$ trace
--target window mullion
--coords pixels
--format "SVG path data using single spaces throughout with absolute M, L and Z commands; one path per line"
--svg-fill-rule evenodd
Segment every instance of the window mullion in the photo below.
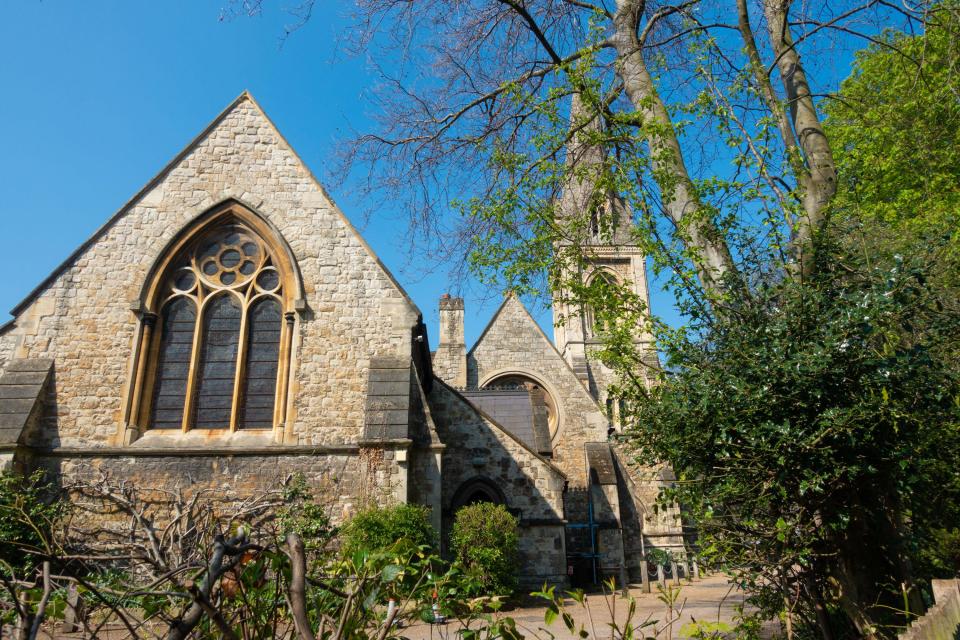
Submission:
M 248 334 L 247 328 L 250 307 L 249 292 L 253 290 L 252 285 L 247 294 L 243 296 L 240 329 L 237 352 L 237 361 L 235 372 L 230 423 L 229 427 L 231 431 L 236 431 L 238 427 L 242 389 L 242 383 L 246 374 L 245 369 Z
M 277 385 L 275 391 L 275 398 L 273 426 L 283 425 L 286 430 L 286 415 L 287 393 L 289 382 L 294 322 L 294 313 L 289 311 L 282 314 L 283 322 L 281 329 L 281 336 L 280 348 L 278 356 Z
M 199 373 L 198 369 L 199 363 L 199 356 L 202 344 L 203 324 L 205 313 L 204 302 L 205 298 L 202 286 L 198 285 L 197 292 L 197 309 L 188 376 L 185 395 L 184 412 L 182 422 L 182 431 L 186 432 L 190 430 L 193 420 L 193 408 L 195 401 L 195 394 Z

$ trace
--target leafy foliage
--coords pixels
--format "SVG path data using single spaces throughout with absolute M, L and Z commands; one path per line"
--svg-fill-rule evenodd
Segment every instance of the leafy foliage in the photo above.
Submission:
M 462 507 L 456 514 L 451 539 L 452 548 L 456 559 L 469 579 L 469 595 L 510 595 L 517 587 L 518 521 L 503 505 L 481 502 Z
M 42 471 L 37 471 L 27 477 L 9 472 L 0 473 L 0 571 L 22 574 L 31 572 L 38 564 L 37 556 L 49 551 L 48 544 L 51 529 L 62 513 L 64 505 L 55 499 Z
M 430 512 L 425 506 L 411 504 L 399 504 L 385 507 L 370 507 L 356 514 L 343 529 L 343 547 L 346 555 L 387 549 L 396 546 L 402 546 L 414 549 L 422 547 L 432 549 L 436 544 L 436 533 L 430 521 Z
M 960 4 L 954 0 L 940 3 L 931 14 L 925 33 L 918 35 L 889 31 L 881 41 L 857 54 L 853 74 L 842 84 L 838 99 L 826 103 L 826 131 L 832 140 L 839 169 L 840 186 L 832 208 L 841 215 L 877 222 L 892 230 L 889 245 L 899 251 L 924 238 L 946 236 L 951 238 L 949 255 L 955 264 L 960 258 L 960 102 Z
M 336 529 L 332 526 L 329 515 L 325 506 L 317 501 L 308 487 L 305 477 L 301 474 L 295 474 L 284 487 L 283 494 L 283 506 L 278 509 L 277 515 L 281 533 L 293 532 L 299 535 L 308 547 L 322 548 L 336 534 Z
M 811 620 L 820 605 L 837 605 L 854 621 L 863 621 L 851 594 L 866 595 L 878 605 L 867 613 L 871 619 L 893 621 L 884 605 L 903 609 L 902 585 L 910 590 L 913 577 L 904 566 L 944 528 L 960 525 L 960 482 L 954 468 L 960 452 L 960 374 L 951 355 L 960 331 L 960 316 L 940 289 L 926 282 L 924 256 L 878 265 L 838 252 L 825 256 L 820 277 L 808 282 L 785 281 L 763 288 L 699 332 L 679 331 L 662 341 L 672 374 L 650 392 L 633 387 L 635 412 L 629 437 L 643 459 L 668 460 L 679 476 L 671 496 L 689 507 L 699 524 L 703 556 L 735 569 L 768 616 L 784 607 L 784 597 L 793 597 Z

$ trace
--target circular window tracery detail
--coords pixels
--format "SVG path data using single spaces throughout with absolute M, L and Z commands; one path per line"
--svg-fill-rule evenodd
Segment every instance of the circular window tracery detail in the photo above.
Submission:
M 268 251 L 254 235 L 239 226 L 234 226 L 223 230 L 211 237 L 204 238 L 189 257 L 189 263 L 205 285 L 216 289 L 225 287 L 236 288 L 248 282 L 260 271 L 269 265 Z M 174 287 L 181 291 L 185 289 Z
M 162 286 L 162 306 L 176 297 L 185 296 L 193 299 L 199 304 L 221 291 L 230 291 L 238 295 L 246 306 L 256 297 L 265 294 L 279 300 L 283 297 L 282 278 L 271 256 L 270 251 L 258 235 L 241 224 L 235 222 L 215 229 L 203 235 L 185 248 L 170 268 L 170 275 Z

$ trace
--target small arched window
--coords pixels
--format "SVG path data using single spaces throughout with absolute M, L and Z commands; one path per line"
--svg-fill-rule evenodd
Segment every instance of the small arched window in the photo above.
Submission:
M 588 284 L 593 295 L 598 296 L 607 296 L 612 295 L 613 291 L 618 284 L 616 277 L 608 271 L 604 270 L 599 270 L 591 278 Z M 598 313 L 591 305 L 586 308 L 586 330 L 589 337 L 595 337 L 600 336 L 610 330 L 609 319 L 604 317 L 602 313 Z
M 282 361 L 292 324 L 292 314 L 284 315 L 289 299 L 285 286 L 287 264 L 255 230 L 234 215 L 220 216 L 217 224 L 209 224 L 197 235 L 180 242 L 173 258 L 167 261 L 156 278 L 151 295 L 155 308 L 159 308 L 152 336 L 145 332 L 146 359 L 138 422 L 142 428 L 168 430 L 206 429 L 211 430 L 270 429 L 282 422 Z

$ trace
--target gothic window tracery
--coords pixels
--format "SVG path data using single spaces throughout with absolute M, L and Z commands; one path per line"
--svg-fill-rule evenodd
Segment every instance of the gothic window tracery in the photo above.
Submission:
M 270 429 L 277 425 L 282 396 L 281 379 L 285 339 L 290 332 L 293 314 L 284 312 L 288 305 L 285 264 L 260 234 L 236 216 L 227 215 L 181 244 L 173 259 L 166 263 L 153 291 L 154 308 L 159 309 L 152 338 L 145 332 L 145 350 L 148 354 L 142 383 L 150 392 L 141 392 L 140 427 L 158 430 L 213 430 Z

